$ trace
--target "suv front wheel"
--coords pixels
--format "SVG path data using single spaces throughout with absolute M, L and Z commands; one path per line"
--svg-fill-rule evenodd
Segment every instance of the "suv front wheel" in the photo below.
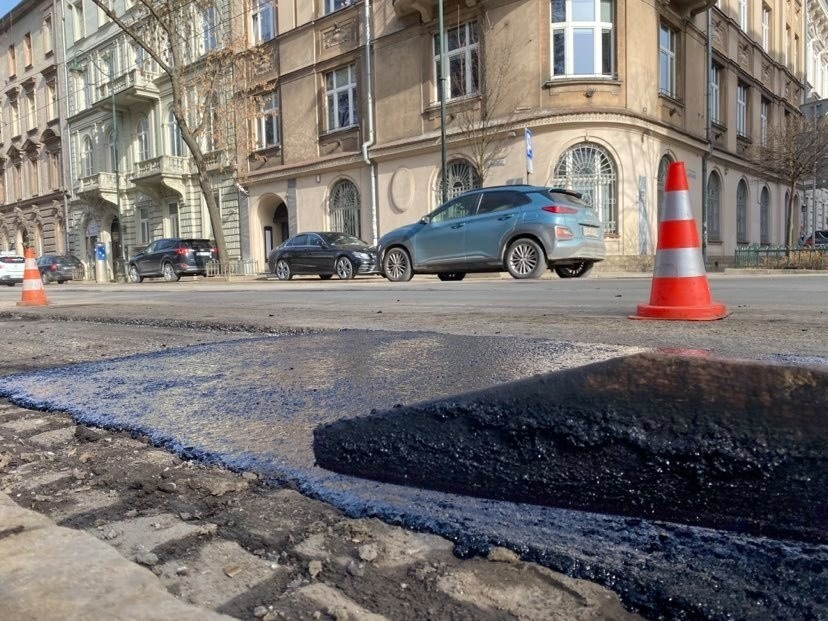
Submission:
M 389 281 L 396 282 L 410 281 L 413 276 L 413 270 L 410 257 L 404 248 L 396 247 L 389 250 L 386 254 L 383 260 L 383 270 L 384 274 Z
M 507 270 L 513 278 L 520 279 L 536 279 L 540 277 L 546 269 L 546 261 L 544 252 L 541 246 L 535 241 L 529 238 L 522 238 L 514 241 L 509 247 L 506 253 L 505 262 Z
M 141 276 L 135 264 L 129 266 L 128 274 L 130 282 L 135 283 L 141 283 L 143 280 L 143 276 Z

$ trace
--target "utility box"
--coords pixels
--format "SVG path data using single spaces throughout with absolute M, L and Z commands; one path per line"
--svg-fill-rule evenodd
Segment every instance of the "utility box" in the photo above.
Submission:
M 95 244 L 95 249 L 96 283 L 103 283 L 108 282 L 108 273 L 107 260 L 106 245 L 100 242 Z

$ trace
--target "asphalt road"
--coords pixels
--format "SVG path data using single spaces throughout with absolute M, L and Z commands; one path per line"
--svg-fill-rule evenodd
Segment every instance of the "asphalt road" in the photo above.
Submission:
M 824 572 L 809 572 L 808 568 L 828 562 L 828 549 L 652 522 L 461 497 L 368 482 L 330 474 L 313 466 L 309 436 L 315 425 L 379 408 L 465 391 L 547 370 L 584 364 L 608 356 L 654 348 L 702 350 L 721 356 L 827 364 L 824 338 L 828 292 L 826 276 L 711 277 L 713 298 L 726 304 L 733 315 L 722 321 L 697 323 L 636 321 L 627 318 L 649 296 L 649 278 L 591 278 L 584 281 L 471 279 L 453 284 L 425 278 L 396 286 L 377 279 L 323 283 L 311 279 L 288 283 L 203 281 L 114 286 L 65 285 L 48 287 L 49 308 L 19 308 L 1 291 L 0 313 L 10 318 L 93 320 L 140 325 L 147 331 L 195 322 L 231 331 L 277 332 L 287 327 L 315 330 L 358 328 L 387 331 L 240 339 L 73 366 L 2 379 L 0 392 L 26 405 L 70 411 L 81 421 L 139 430 L 182 454 L 219 460 L 235 468 L 251 468 L 276 479 L 290 479 L 304 491 L 339 506 L 352 515 L 369 515 L 442 534 L 457 541 L 459 553 L 475 553 L 491 542 L 505 544 L 549 566 L 611 586 L 641 608 L 707 618 L 816 615 L 827 605 L 809 600 L 826 586 Z M 109 338 L 98 324 L 90 324 L 90 338 Z

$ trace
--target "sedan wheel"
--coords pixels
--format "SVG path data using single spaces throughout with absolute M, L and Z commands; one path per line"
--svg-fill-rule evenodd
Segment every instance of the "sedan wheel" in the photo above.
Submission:
M 293 275 L 291 271 L 289 264 L 284 259 L 280 259 L 277 263 L 275 269 L 275 274 L 279 280 L 290 280 Z
M 386 253 L 383 262 L 383 270 L 385 275 L 388 280 L 395 282 L 409 281 L 413 276 L 413 271 L 410 258 L 407 252 L 401 248 L 393 248 Z
M 175 282 L 180 279 L 180 275 L 176 273 L 172 264 L 166 262 L 162 268 L 162 274 L 166 282 Z
M 554 270 L 560 278 L 576 278 L 585 277 L 591 270 L 594 263 L 590 261 L 584 261 L 576 264 L 560 265 L 555 265 Z
M 45 273 L 41 273 L 41 280 L 43 285 L 46 285 L 50 283 L 50 280 L 47 274 L 44 272 Z
M 544 253 L 540 245 L 532 239 L 525 238 L 517 240 L 510 245 L 506 254 L 506 268 L 512 277 L 518 279 L 538 278 L 542 275 L 546 268 Z
M 128 274 L 130 282 L 135 283 L 142 283 L 143 279 L 138 270 L 136 265 L 130 265 L 129 267 Z
M 460 281 L 464 279 L 467 273 L 464 272 L 450 272 L 446 273 L 438 273 L 438 278 L 442 281 Z
M 355 272 L 354 266 L 350 259 L 344 256 L 338 258 L 335 265 L 336 272 L 339 279 L 346 280 L 354 278 Z

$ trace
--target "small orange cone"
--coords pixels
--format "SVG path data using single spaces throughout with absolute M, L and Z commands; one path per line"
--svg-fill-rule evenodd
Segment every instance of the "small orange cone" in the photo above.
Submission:
M 27 247 L 24 253 L 25 261 L 24 273 L 22 286 L 23 288 L 21 301 L 16 304 L 22 306 L 35 306 L 46 305 L 49 303 L 46 297 L 40 273 L 36 263 L 33 249 Z
M 714 320 L 723 318 L 728 314 L 724 305 L 712 302 L 697 228 L 692 214 L 684 162 L 674 162 L 669 165 L 666 178 L 662 216 L 659 223 L 658 242 L 649 304 L 637 305 L 637 313 L 629 318 L 638 319 L 687 320 Z

